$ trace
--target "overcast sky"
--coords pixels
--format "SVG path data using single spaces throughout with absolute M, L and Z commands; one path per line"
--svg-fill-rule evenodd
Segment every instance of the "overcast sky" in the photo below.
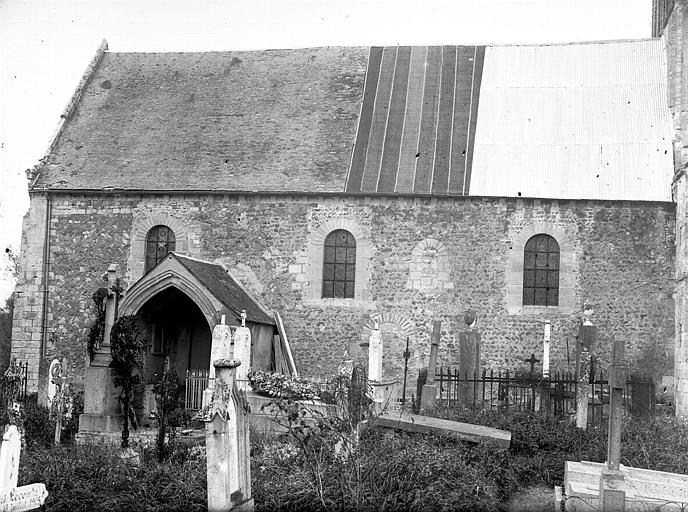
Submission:
M 343 2 L 320 0 L 223 0 L 111 0 L 104 2 L 93 0 L 0 0 L 0 248 L 0 307 L 13 287 L 2 270 L 6 267 L 5 247 L 19 252 L 22 216 L 28 208 L 25 172 L 44 155 L 62 112 L 80 78 L 102 39 L 108 40 L 110 51 L 125 52 L 232 50 L 344 45 L 517 44 L 648 38 L 651 30 L 651 0 L 350 0 Z

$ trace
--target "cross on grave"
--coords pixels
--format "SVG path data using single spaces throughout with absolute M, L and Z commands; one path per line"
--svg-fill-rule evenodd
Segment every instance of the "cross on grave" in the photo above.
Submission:
M 535 357 L 534 353 L 531 353 L 531 354 L 530 358 L 524 360 L 525 362 L 530 364 L 530 373 L 532 374 L 534 371 L 534 365 L 539 362 L 541 361 Z
M 42 506 L 48 494 L 44 483 L 36 483 L 17 487 L 21 442 L 19 431 L 15 425 L 10 425 L 3 436 L 0 448 L 0 512 L 20 512 L 33 510 Z

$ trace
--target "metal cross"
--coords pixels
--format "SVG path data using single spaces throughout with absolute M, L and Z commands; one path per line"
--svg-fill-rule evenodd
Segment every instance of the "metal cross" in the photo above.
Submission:
M 535 358 L 534 352 L 533 354 L 532 352 L 530 358 L 524 360 L 525 362 L 530 364 L 530 373 L 533 373 L 534 371 L 534 367 L 535 363 L 540 362 L 540 360 Z
M 404 372 L 404 380 L 402 392 L 402 404 L 405 404 L 406 398 L 406 386 L 408 367 L 408 361 L 411 355 L 409 348 L 409 337 L 407 337 L 405 351 L 403 352 L 403 356 L 405 361 Z

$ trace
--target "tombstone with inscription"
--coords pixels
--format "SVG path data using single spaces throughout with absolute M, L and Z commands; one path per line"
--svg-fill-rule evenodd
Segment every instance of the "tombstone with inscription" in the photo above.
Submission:
M 48 494 L 44 483 L 36 483 L 17 487 L 21 445 L 21 437 L 16 426 L 10 424 L 4 433 L 0 450 L 0 512 L 19 512 L 37 509 L 43 505 Z

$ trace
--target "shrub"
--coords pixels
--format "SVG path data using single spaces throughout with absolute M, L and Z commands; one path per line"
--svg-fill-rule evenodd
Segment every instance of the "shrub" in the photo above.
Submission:
M 28 396 L 23 405 L 22 411 L 25 440 L 27 447 L 49 447 L 54 444 L 55 423 L 50 417 L 50 413 L 49 409 L 38 404 L 37 395 L 35 393 Z
M 292 400 L 305 400 L 314 399 L 319 397 L 319 389 L 316 384 L 306 379 L 296 378 L 290 377 L 284 374 L 251 369 L 248 373 L 248 379 L 251 386 L 256 393 L 266 396 L 275 398 L 277 397 Z

